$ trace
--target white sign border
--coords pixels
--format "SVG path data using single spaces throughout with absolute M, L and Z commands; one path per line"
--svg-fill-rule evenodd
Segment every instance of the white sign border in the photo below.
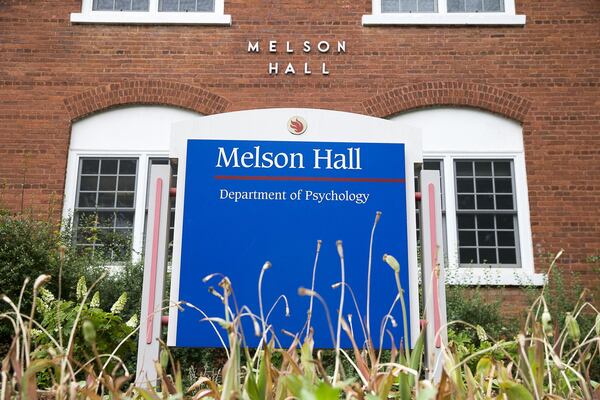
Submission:
M 191 139 L 264 141 L 378 143 L 405 143 L 405 166 L 407 217 L 407 227 L 409 270 L 409 297 L 416 300 L 410 302 L 410 311 L 411 341 L 414 346 L 419 334 L 420 326 L 418 283 L 418 273 L 414 173 L 414 163 L 422 163 L 422 142 L 419 129 L 407 126 L 403 127 L 387 120 L 353 113 L 318 109 L 298 108 L 275 108 L 233 112 L 201 117 L 173 124 L 170 141 L 170 158 L 178 158 L 178 170 L 170 294 L 167 346 L 176 346 L 178 309 L 174 306 L 179 302 L 180 269 L 186 169 L 187 141 Z M 292 135 L 287 128 L 288 120 L 295 115 L 306 119 L 308 126 L 305 133 L 301 135 Z

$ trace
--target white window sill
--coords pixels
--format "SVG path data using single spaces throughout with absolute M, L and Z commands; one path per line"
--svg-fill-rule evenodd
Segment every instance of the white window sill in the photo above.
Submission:
M 209 25 L 231 25 L 231 15 L 202 12 L 131 12 L 94 11 L 86 13 L 71 13 L 71 23 L 92 24 L 188 24 Z
M 521 26 L 525 25 L 526 19 L 526 15 L 515 15 L 503 13 L 449 13 L 445 14 L 433 13 L 387 13 L 383 14 L 362 15 L 362 24 L 366 26 L 395 25 L 516 25 Z
M 499 268 L 452 268 L 446 269 L 446 278 L 447 284 L 452 285 L 483 286 L 543 286 L 546 281 L 546 275 L 541 273 L 534 273 L 521 270 L 523 269 Z

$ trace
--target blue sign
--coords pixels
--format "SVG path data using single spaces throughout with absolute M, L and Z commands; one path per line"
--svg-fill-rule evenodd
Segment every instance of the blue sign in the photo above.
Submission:
M 218 278 L 206 284 L 201 280 L 210 273 L 220 272 L 231 280 L 237 306 L 246 305 L 259 316 L 258 279 L 264 262 L 270 261 L 273 267 L 265 272 L 262 287 L 263 308 L 265 316 L 280 296 L 285 295 L 289 303 L 290 315 L 286 317 L 284 303 L 280 300 L 267 319 L 284 347 L 292 340 L 279 332 L 283 329 L 294 334 L 300 332 L 306 324 L 310 298 L 297 295 L 300 287 L 310 288 L 317 241 L 323 240 L 314 288 L 326 301 L 335 329 L 341 287 L 332 288 L 333 284 L 341 281 L 341 268 L 336 246 L 336 240 L 343 240 L 346 282 L 351 287 L 363 317 L 366 313 L 367 277 L 370 235 L 376 211 L 383 212 L 375 233 L 371 285 L 371 333 L 376 346 L 379 342 L 381 321 L 388 312 L 397 294 L 394 272 L 381 258 L 385 253 L 394 255 L 401 264 L 401 280 L 408 313 L 410 312 L 408 260 L 405 149 L 403 144 L 217 140 L 189 140 L 187 146 L 181 251 L 179 271 L 179 299 L 193 304 L 212 317 L 224 317 L 224 305 L 207 290 L 209 285 L 217 286 Z M 221 344 L 213 329 L 201 313 L 188 306 L 177 316 L 176 345 L 188 347 L 217 347 Z M 315 347 L 326 348 L 334 347 L 324 307 L 315 299 L 311 323 L 315 331 Z M 342 314 L 352 314 L 353 331 L 359 345 L 364 340 L 352 294 L 347 290 Z M 392 313 L 398 327 L 387 324 L 398 344 L 403 335 L 401 308 L 398 301 Z M 247 318 L 244 326 L 245 336 L 250 345 L 256 345 L 260 338 L 255 337 L 251 322 Z M 342 333 L 342 346 L 349 347 L 350 343 Z M 389 338 L 383 345 L 389 347 Z

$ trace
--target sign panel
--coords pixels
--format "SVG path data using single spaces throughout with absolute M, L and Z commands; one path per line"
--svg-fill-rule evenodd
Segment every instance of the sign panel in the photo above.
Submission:
M 282 329 L 294 333 L 302 331 L 306 324 L 310 298 L 297 295 L 299 287 L 311 288 L 317 240 L 323 241 L 313 289 L 323 297 L 335 326 L 340 302 L 341 287 L 331 288 L 343 278 L 335 241 L 343 240 L 345 260 L 344 280 L 356 297 L 357 309 L 349 288 L 346 292 L 343 315 L 351 314 L 355 338 L 360 344 L 364 339 L 359 318 L 366 315 L 369 244 L 373 222 L 377 211 L 383 212 L 374 239 L 371 284 L 371 333 L 375 342 L 379 342 L 381 322 L 394 302 L 397 292 L 394 271 L 381 260 L 384 253 L 393 254 L 401 264 L 400 276 L 408 313 L 409 332 L 415 337 L 418 321 L 414 219 L 413 162 L 420 157 L 420 144 L 411 130 L 403 131 L 392 123 L 358 115 L 318 110 L 281 109 L 242 112 L 202 118 L 175 126 L 172 138 L 172 156 L 179 160 L 171 301 L 191 303 L 203 312 L 183 305 L 183 311 L 171 310 L 169 326 L 169 345 L 192 347 L 217 347 L 222 343 L 204 317 L 224 317 L 224 305 L 208 289 L 210 284 L 216 287 L 218 279 L 205 285 L 201 279 L 212 273 L 219 272 L 231 279 L 237 307 L 248 306 L 255 315 L 260 316 L 259 288 L 266 325 L 271 325 L 282 346 L 289 344 L 290 338 L 280 333 Z M 315 300 L 311 320 L 317 347 L 333 347 L 325 308 Z M 387 326 L 398 342 L 403 335 L 401 308 L 398 301 L 391 312 L 397 325 L 389 321 Z M 244 329 L 250 346 L 259 343 L 248 317 Z M 289 129 L 290 116 L 306 125 L 300 135 Z M 258 283 L 262 266 L 268 260 L 273 267 L 266 271 L 260 289 Z M 342 340 L 342 346 L 350 346 L 348 340 Z M 286 301 L 290 312 L 286 317 Z

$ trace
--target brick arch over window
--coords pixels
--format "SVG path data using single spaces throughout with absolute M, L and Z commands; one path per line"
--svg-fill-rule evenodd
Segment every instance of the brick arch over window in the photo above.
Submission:
M 505 116 L 523 123 L 531 104 L 529 100 L 501 89 L 483 84 L 452 82 L 429 82 L 400 87 L 376 96 L 364 101 L 362 105 L 366 114 L 378 117 L 388 117 L 412 109 L 434 106 L 468 106 L 482 109 Z
M 209 115 L 223 112 L 231 105 L 228 100 L 205 89 L 181 83 L 159 80 L 139 80 L 113 83 L 95 88 L 79 94 L 66 98 L 64 103 L 71 121 L 77 120 L 98 111 L 117 106 L 129 104 L 154 104 L 174 106 L 198 112 L 205 115 Z

